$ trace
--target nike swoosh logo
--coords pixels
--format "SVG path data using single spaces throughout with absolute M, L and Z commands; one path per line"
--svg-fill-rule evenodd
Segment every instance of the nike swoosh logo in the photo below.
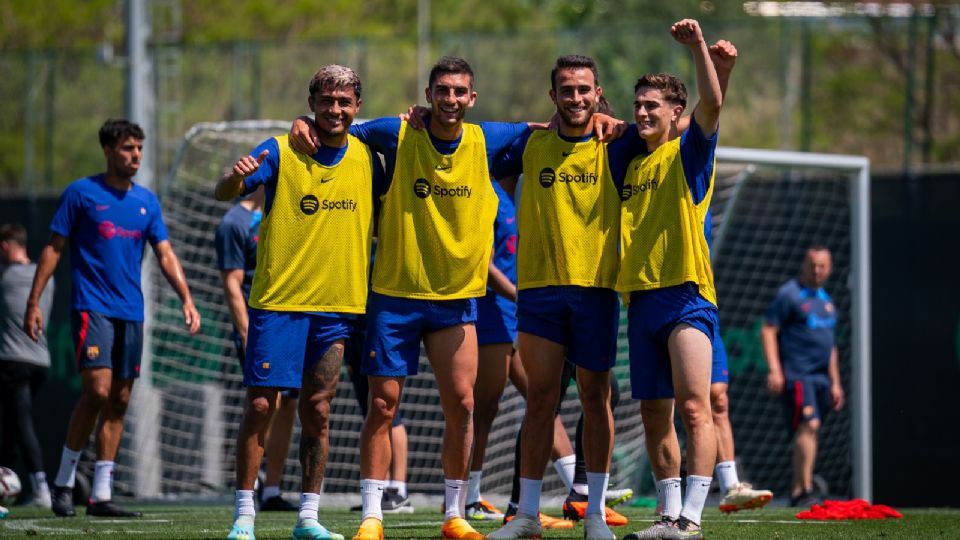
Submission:
M 562 152 L 563 157 L 567 157 L 575 153 L 577 153 L 577 151 L 572 151 L 568 152 Z
M 332 178 L 321 179 L 320 183 L 323 184 L 331 181 L 335 179 L 337 177 L 330 177 Z

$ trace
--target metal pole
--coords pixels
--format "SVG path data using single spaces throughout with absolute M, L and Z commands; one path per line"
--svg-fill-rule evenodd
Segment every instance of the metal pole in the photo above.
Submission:
M 154 127 L 154 98 L 151 74 L 151 65 L 146 46 L 150 33 L 147 11 L 150 0 L 126 0 L 127 54 L 126 116 L 130 121 L 138 123 L 146 135 L 140 169 L 135 178 L 136 183 L 152 189 L 155 172 L 156 154 L 159 148 L 158 134 Z M 152 309 L 144 309 L 143 347 L 140 380 L 134 389 L 130 404 L 131 408 L 128 418 L 136 419 L 135 423 L 131 422 L 132 434 L 131 440 L 134 492 L 139 497 L 154 497 L 159 495 L 161 490 L 161 469 L 159 432 L 161 403 L 160 394 L 152 385 L 152 329 L 154 325 L 154 314 Z M 144 258 L 142 288 L 145 303 L 149 305 L 154 292 L 155 271 L 150 271 L 155 259 L 149 249 Z
M 872 390 L 871 314 L 870 297 L 871 293 L 870 270 L 870 174 L 869 163 L 865 163 L 854 180 L 854 196 L 852 212 L 852 227 L 855 241 L 853 245 L 853 268 L 852 277 L 855 281 L 852 290 L 853 303 L 852 346 L 853 363 L 852 368 L 853 379 L 852 384 L 854 410 L 852 412 L 853 439 L 854 497 L 872 501 L 873 480 L 872 475 Z
M 417 80 L 415 86 L 416 90 L 415 95 L 415 101 L 419 101 L 420 97 L 421 89 L 426 87 L 429 70 L 428 71 L 430 36 L 430 0 L 418 0 L 417 9 Z
M 127 28 L 127 62 L 126 107 L 126 118 L 140 125 L 147 137 L 139 171 L 135 179 L 137 183 L 145 187 L 152 187 L 155 173 L 154 167 L 157 137 L 153 119 L 153 110 L 154 106 L 151 63 L 147 53 L 147 44 L 150 34 L 149 23 L 147 19 L 147 11 L 149 0 L 127 0 L 126 20 Z

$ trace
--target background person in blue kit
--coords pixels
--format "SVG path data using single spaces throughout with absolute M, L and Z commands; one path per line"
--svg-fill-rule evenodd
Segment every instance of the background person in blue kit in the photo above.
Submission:
M 100 144 L 106 160 L 106 172 L 74 181 L 63 192 L 51 224 L 51 236 L 41 254 L 31 289 L 24 318 L 24 328 L 31 338 L 38 340 L 43 330 L 43 319 L 39 304 L 41 294 L 69 241 L 72 281 L 71 320 L 82 389 L 69 423 L 59 469 L 54 482 L 52 509 L 57 516 L 75 516 L 72 498 L 77 463 L 91 432 L 96 428 L 96 460 L 91 505 L 87 507 L 87 515 L 111 517 L 134 517 L 142 514 L 124 510 L 112 502 L 113 468 L 123 430 L 123 422 L 133 384 L 139 375 L 143 341 L 144 306 L 141 285 L 141 265 L 146 242 L 152 246 L 162 273 L 181 299 L 184 322 L 191 335 L 200 330 L 200 316 L 196 309 L 180 263 L 168 239 L 159 202 L 153 193 L 132 181 L 139 168 L 145 135 L 139 126 L 126 120 L 106 120 L 99 133 Z
M 225 300 L 234 326 L 233 339 L 241 373 L 244 371 L 248 330 L 247 302 L 256 266 L 256 258 L 262 212 L 265 197 L 263 188 L 258 188 L 253 194 L 234 205 L 224 216 L 217 228 L 215 236 L 215 246 Z M 297 408 L 298 389 L 286 389 L 280 393 L 279 401 L 267 432 L 265 445 L 266 469 L 263 482 L 260 486 L 259 509 L 263 511 L 293 511 L 298 508 L 281 497 L 280 483 L 291 440 Z
M 815 244 L 807 248 L 799 277 L 790 280 L 781 286 L 768 309 L 761 332 L 762 349 L 769 368 L 767 387 L 771 394 L 781 396 L 788 429 L 793 438 L 793 477 L 791 491 L 791 506 L 808 506 L 818 500 L 813 484 L 813 473 L 817 451 L 818 432 L 830 411 L 839 411 L 844 405 L 845 396 L 840 377 L 838 349 L 835 344 L 836 308 L 831 298 L 823 287 L 832 270 L 831 251 L 824 245 Z

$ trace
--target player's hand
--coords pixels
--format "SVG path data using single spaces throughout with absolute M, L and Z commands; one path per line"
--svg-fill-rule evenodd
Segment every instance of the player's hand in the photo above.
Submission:
M 249 155 L 242 157 L 234 166 L 232 169 L 232 174 L 245 178 L 252 174 L 257 170 L 269 153 L 269 150 L 264 150 L 255 158 Z
M 769 372 L 767 379 L 767 389 L 770 394 L 776 396 L 782 394 L 785 382 L 782 373 L 778 372 Z
M 289 135 L 289 141 L 293 149 L 301 153 L 308 155 L 313 155 L 318 151 L 320 144 L 317 131 L 315 126 L 309 117 L 301 116 L 293 121 Z
M 698 21 L 691 19 L 684 19 L 675 23 L 671 27 L 671 34 L 676 41 L 684 45 L 693 46 L 698 44 L 704 40 Z
M 39 307 L 34 305 L 28 305 L 24 317 L 23 329 L 32 340 L 38 342 L 43 333 L 43 320 L 42 313 Z
M 623 121 L 602 113 L 596 113 L 592 116 L 593 130 L 596 136 L 602 142 L 609 142 L 622 136 L 629 126 Z
M 422 130 L 426 128 L 425 118 L 429 115 L 431 111 L 429 108 L 416 104 L 409 107 L 406 113 L 401 113 L 399 117 L 401 121 L 405 121 L 413 128 L 417 130 Z
M 717 71 L 731 71 L 735 64 L 738 56 L 738 52 L 735 46 L 730 42 L 726 40 L 720 40 L 708 48 L 711 60 Z
M 845 403 L 845 394 L 841 385 L 839 384 L 833 384 L 830 389 L 831 395 L 832 407 L 834 411 L 840 411 L 843 407 Z
M 201 323 L 200 315 L 195 306 L 192 302 L 184 302 L 182 310 L 186 327 L 191 335 L 195 335 L 199 332 Z

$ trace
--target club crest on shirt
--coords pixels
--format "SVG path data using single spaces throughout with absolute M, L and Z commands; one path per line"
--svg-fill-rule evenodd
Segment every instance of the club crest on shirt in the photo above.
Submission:
M 100 355 L 100 351 L 98 346 L 87 346 L 86 349 L 86 355 L 88 359 L 93 360 L 97 359 Z
M 140 214 L 142 215 L 146 215 L 146 209 L 143 207 L 141 207 L 140 210 Z

